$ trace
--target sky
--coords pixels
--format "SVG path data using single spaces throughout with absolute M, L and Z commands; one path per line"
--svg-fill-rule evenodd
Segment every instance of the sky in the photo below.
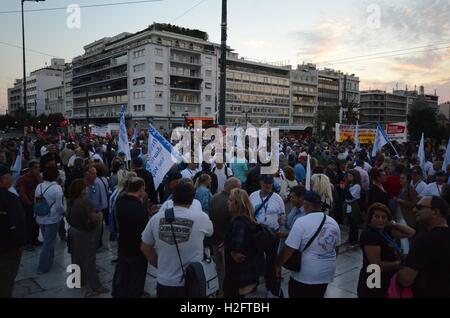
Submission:
M 401 89 L 424 85 L 426 93 L 432 93 L 436 90 L 441 102 L 450 101 L 450 0 L 319 0 L 315 1 L 293 0 L 228 0 L 228 45 L 242 56 L 268 62 L 289 61 L 292 66 L 310 61 L 321 68 L 328 67 L 359 76 L 361 81 L 360 89 L 379 89 L 391 91 L 396 85 Z M 29 12 L 25 13 L 27 73 L 44 66 L 53 56 L 69 60 L 83 53 L 83 46 L 96 40 L 124 32 L 136 32 L 146 28 L 154 22 L 176 24 L 183 27 L 199 29 L 208 33 L 211 41 L 220 44 L 221 0 L 157 0 L 151 2 L 102 7 L 81 8 L 80 28 L 69 28 L 66 23 L 71 13 L 62 10 Z M 11 87 L 14 79 L 22 76 L 21 23 L 21 13 L 5 13 L 5 11 L 20 10 L 20 0 L 1 0 L 0 5 L 0 95 L 0 112 L 4 112 L 7 107 L 7 87 Z M 47 0 L 43 2 L 25 2 L 25 10 L 61 7 L 65 9 L 69 4 L 90 5 L 133 1 L 129 0 Z

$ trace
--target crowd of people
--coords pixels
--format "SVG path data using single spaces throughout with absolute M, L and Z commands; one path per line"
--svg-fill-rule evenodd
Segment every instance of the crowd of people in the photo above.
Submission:
M 184 265 L 202 260 L 206 249 L 210 250 L 219 277 L 219 290 L 217 296 L 239 298 L 254 293 L 263 280 L 268 298 L 280 297 L 283 267 L 289 268 L 288 263 L 301 256 L 299 269 L 290 271 L 288 297 L 324 297 L 329 283 L 333 282 L 339 250 L 361 248 L 363 259 L 356 293 L 360 298 L 385 297 L 392 284 L 411 289 L 414 297 L 450 297 L 450 232 L 448 228 L 450 195 L 450 165 L 442 170 L 445 148 L 429 140 L 426 150 L 427 161 L 421 168 L 417 153 L 417 145 L 410 143 L 396 146 L 395 153 L 389 144 L 375 158 L 371 158 L 369 147 L 355 150 L 351 142 L 342 143 L 285 138 L 280 141 L 279 172 L 271 175 L 261 173 L 262 163 L 253 164 L 238 158 L 227 164 L 211 162 L 174 164 L 158 188 L 146 166 L 148 150 L 144 140 L 132 142 L 131 160 L 117 150 L 116 140 L 95 137 L 91 139 L 81 137 L 73 139 L 61 140 L 40 137 L 30 146 L 34 159 L 23 160 L 21 173 L 10 170 L 15 161 L 19 140 L 2 140 L 0 150 L 0 296 L 11 298 L 23 251 L 39 254 L 37 273 L 44 274 L 52 270 L 56 239 L 65 240 L 73 263 L 81 267 L 81 285 L 87 287 L 87 297 L 111 292 L 112 297 L 133 298 L 149 296 L 144 289 L 149 263 L 156 268 L 156 297 L 186 297 Z M 96 254 L 106 248 L 104 240 L 117 241 L 117 256 L 112 286 L 105 286 L 99 278 L 96 267 Z M 262 226 L 270 231 L 273 238 L 262 251 L 255 240 Z M 375 264 L 380 267 L 381 285 L 371 289 L 369 266 Z M 306 181 L 308 154 L 310 158 L 311 179 Z M 173 209 L 174 219 L 168 223 L 167 211 Z

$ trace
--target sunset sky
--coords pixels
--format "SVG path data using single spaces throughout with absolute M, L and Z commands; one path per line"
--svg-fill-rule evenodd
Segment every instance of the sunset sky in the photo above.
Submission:
M 343 0 L 339 1 L 323 0 L 314 1 L 292 0 L 228 0 L 228 44 L 242 56 L 273 62 L 289 60 L 291 65 L 304 62 L 312 62 L 321 67 L 335 68 L 359 76 L 361 81 L 361 89 L 383 89 L 390 90 L 398 84 L 400 88 L 424 85 L 427 93 L 433 93 L 436 88 L 441 102 L 450 101 L 450 0 L 390 0 Z M 135 32 L 143 29 L 154 22 L 170 23 L 207 32 L 213 42 L 220 43 L 221 0 L 162 0 L 157 2 L 93 8 L 83 8 L 81 12 L 81 29 L 71 29 L 66 26 L 66 20 L 69 15 L 65 10 L 26 12 L 26 48 L 49 55 L 27 51 L 27 73 L 42 66 L 54 56 L 69 60 L 83 53 L 83 46 L 98 39 L 124 32 Z M 0 113 L 7 108 L 7 87 L 11 87 L 14 79 L 22 76 L 22 49 L 10 45 L 21 46 L 21 13 L 5 13 L 5 11 L 20 10 L 20 0 L 1 0 L 0 5 L 0 53 Z M 36 9 L 62 7 L 75 3 L 82 5 L 132 1 L 128 0 L 48 0 L 44 2 L 25 2 L 25 9 Z

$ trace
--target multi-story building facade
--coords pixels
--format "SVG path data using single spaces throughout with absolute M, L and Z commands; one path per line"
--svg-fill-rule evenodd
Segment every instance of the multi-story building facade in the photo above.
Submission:
M 290 125 L 298 126 L 306 128 L 307 127 L 314 127 L 314 117 L 317 111 L 318 105 L 318 71 L 315 65 L 307 63 L 309 64 L 298 65 L 297 68 L 291 71 L 291 121 Z
M 63 73 L 64 83 L 64 110 L 63 115 L 67 118 L 72 118 L 73 114 L 73 100 L 72 79 L 72 65 L 71 63 L 67 63 Z
M 62 59 L 52 58 L 50 66 L 39 69 L 30 73 L 30 76 L 26 78 L 26 90 L 27 100 L 26 111 L 32 115 L 39 115 L 45 112 L 45 90 L 54 87 L 62 85 L 63 79 L 64 60 Z M 20 104 L 14 103 L 8 105 L 9 113 L 16 111 Z M 16 90 L 19 80 L 16 80 L 14 87 L 14 91 Z M 23 98 L 22 96 L 20 107 L 23 107 Z
M 59 86 L 57 87 L 51 88 L 44 91 L 45 95 L 45 104 L 44 113 L 48 115 L 49 114 L 51 114 L 60 113 L 64 115 L 65 110 L 64 103 L 64 86 Z
M 388 93 L 380 90 L 374 90 L 370 91 L 361 91 L 360 112 L 359 114 L 360 118 L 360 123 L 367 123 L 374 124 L 378 123 L 383 124 L 395 122 L 406 122 L 407 118 L 408 100 L 409 100 L 408 96 L 401 94 Z
M 338 111 L 338 107 L 340 107 L 341 96 L 340 83 L 341 77 L 341 73 L 334 70 L 328 69 L 318 70 L 318 108 L 323 109 L 333 107 Z
M 448 101 L 448 102 L 440 104 L 438 107 L 438 111 L 439 113 L 444 115 L 448 121 L 449 119 L 450 121 L 450 101 Z
M 245 120 L 255 125 L 262 125 L 268 122 L 273 126 L 288 126 L 290 115 L 290 66 L 285 66 L 258 62 L 239 57 L 236 53 L 229 53 L 227 59 L 226 103 L 226 125 L 233 125 L 237 123 L 245 124 Z
M 20 109 L 23 108 L 23 83 L 21 79 L 17 79 L 15 82 L 13 87 L 7 89 L 8 101 L 8 108 L 7 112 L 12 115 L 15 112 Z
M 162 24 L 153 24 L 148 28 L 134 34 L 124 33 L 112 38 L 105 38 L 85 46 L 85 54 L 73 60 L 72 86 L 73 90 L 73 118 L 99 120 L 111 121 L 112 118 L 117 119 L 122 105 L 127 106 L 127 113 L 138 124 L 144 127 L 151 121 L 159 129 L 170 129 L 183 124 L 185 116 L 194 117 L 213 116 L 215 111 L 217 72 L 216 46 L 207 41 L 207 34 L 197 30 L 190 30 Z

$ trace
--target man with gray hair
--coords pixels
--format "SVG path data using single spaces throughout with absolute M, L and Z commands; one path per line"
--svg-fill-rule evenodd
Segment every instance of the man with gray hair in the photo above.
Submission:
M 227 203 L 231 190 L 237 188 L 241 188 L 241 182 L 236 177 L 231 177 L 225 181 L 223 191 L 213 196 L 209 205 L 209 215 L 213 225 L 214 231 L 211 241 L 213 255 L 213 259 L 215 263 L 219 279 L 219 297 L 223 297 L 223 280 L 225 275 L 224 260 L 224 239 L 231 221 L 231 215 L 228 210 Z

